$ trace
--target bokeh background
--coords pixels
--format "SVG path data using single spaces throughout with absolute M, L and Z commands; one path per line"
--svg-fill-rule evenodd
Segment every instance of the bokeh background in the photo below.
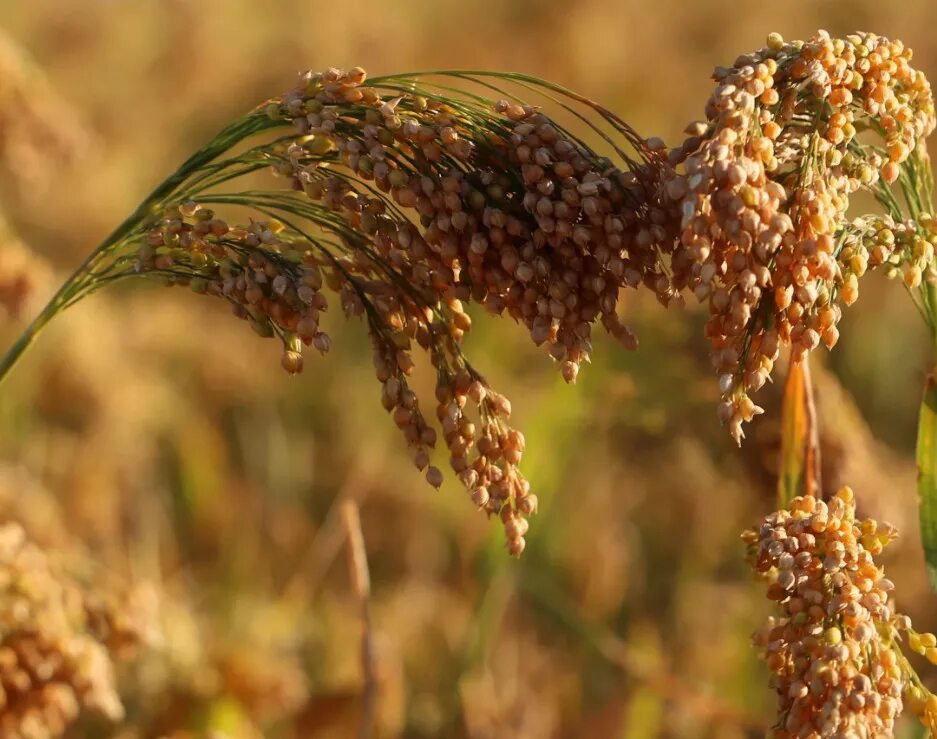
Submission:
M 139 643 L 115 660 L 125 718 L 113 723 L 89 713 L 70 732 L 74 737 L 355 737 L 362 712 L 359 605 L 347 572 L 341 501 L 358 501 L 373 582 L 372 625 L 377 665 L 377 737 L 755 737 L 771 723 L 773 699 L 748 637 L 770 609 L 745 567 L 739 533 L 773 507 L 779 431 L 776 393 L 765 391 L 768 412 L 739 452 L 715 419 L 716 390 L 696 308 L 674 314 L 633 296 L 628 305 L 642 348 L 631 355 L 604 338 L 573 388 L 508 320 L 477 320 L 467 350 L 494 385 L 509 396 L 529 443 L 524 468 L 542 502 L 521 561 L 506 556 L 499 525 L 486 522 L 453 480 L 436 493 L 425 485 L 380 404 L 363 327 L 332 317 L 333 351 L 294 379 L 280 372 L 277 344 L 259 339 L 220 304 L 180 291 L 135 286 L 96 295 L 55 321 L 0 391 L 0 522 L 15 521 L 87 592 L 119 590 L 133 603 Z M 503 0 L 326 3 L 298 0 L 1 0 L 0 31 L 16 46 L 0 54 L 0 138 L 5 148 L 0 188 L 5 253 L 22 255 L 38 295 L 21 316 L 0 318 L 0 338 L 10 344 L 42 297 L 179 162 L 229 120 L 291 86 L 298 70 L 361 65 L 375 74 L 444 67 L 524 71 L 562 83 L 604 103 L 647 135 L 677 141 L 686 122 L 701 116 L 713 68 L 762 45 L 768 31 L 803 39 L 822 27 L 837 35 L 861 28 L 900 38 L 915 49 L 915 63 L 937 80 L 937 5 L 931 0 L 788 0 L 782 3 L 740 3 L 734 0 L 580 0 L 576 3 Z M 827 486 L 850 482 L 865 513 L 896 523 L 904 534 L 885 560 L 902 606 L 924 630 L 937 627 L 937 600 L 927 587 L 916 526 L 913 450 L 917 405 L 933 355 L 922 324 L 901 287 L 872 276 L 843 323 L 843 339 L 833 353 L 815 358 Z M 908 722 L 899 736 L 920 736 Z

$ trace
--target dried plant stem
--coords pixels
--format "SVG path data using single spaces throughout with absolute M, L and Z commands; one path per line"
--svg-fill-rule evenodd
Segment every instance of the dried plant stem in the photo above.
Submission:
M 345 539 L 343 516 L 343 504 L 349 500 L 355 500 L 357 507 L 366 502 L 369 492 L 369 483 L 373 478 L 375 469 L 379 469 L 384 459 L 382 454 L 368 460 L 367 467 L 360 461 L 353 462 L 338 494 L 333 500 L 321 524 L 309 542 L 306 551 L 284 589 L 284 600 L 299 599 L 311 600 L 315 597 L 326 574 L 339 556 Z
M 361 658 L 363 682 L 361 721 L 359 735 L 362 739 L 366 739 L 373 734 L 377 688 L 374 650 L 372 634 L 369 602 L 370 592 L 370 577 L 358 505 L 354 500 L 346 500 L 342 507 L 342 517 L 345 528 L 348 544 L 350 576 L 355 594 L 359 601 L 362 631 L 361 640 Z
M 799 360 L 792 357 L 783 389 L 782 412 L 782 433 L 778 482 L 778 495 L 780 507 L 785 507 L 796 497 L 802 495 L 822 497 L 822 490 L 818 423 L 808 358 L 803 355 Z
M 805 491 L 809 494 L 822 499 L 823 493 L 821 470 L 821 453 L 819 435 L 819 426 L 812 382 L 809 358 L 805 357 L 801 363 L 803 376 L 805 413 L 807 421 L 807 441 L 805 453 L 805 476 L 804 485 Z

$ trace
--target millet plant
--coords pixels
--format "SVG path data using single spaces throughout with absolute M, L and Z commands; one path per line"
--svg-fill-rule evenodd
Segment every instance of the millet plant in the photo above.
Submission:
M 818 477 L 818 446 L 807 358 L 820 344 L 833 349 L 843 308 L 858 299 L 860 277 L 873 268 L 902 281 L 937 341 L 937 217 L 933 213 L 933 177 L 924 141 L 935 127 L 934 102 L 928 82 L 902 44 L 867 32 L 836 39 L 821 31 L 806 43 L 769 35 L 766 47 L 716 69 L 703 120 L 688 125 L 685 140 L 675 147 L 640 135 L 610 111 L 560 86 L 520 74 L 454 71 L 368 78 L 361 68 L 302 74 L 294 88 L 231 124 L 162 183 L 79 267 L 0 362 L 0 380 L 55 315 L 105 285 L 124 280 L 155 280 L 225 301 L 256 333 L 282 343 L 282 366 L 290 375 L 303 371 L 306 348 L 329 352 L 328 316 L 336 312 L 361 319 L 371 343 L 381 403 L 405 438 L 416 466 L 436 488 L 444 478 L 430 458 L 440 444 L 475 507 L 502 521 L 510 554 L 521 555 L 537 499 L 520 470 L 525 436 L 510 425 L 511 404 L 462 353 L 462 338 L 471 327 L 470 304 L 515 319 L 573 383 L 592 352 L 596 324 L 630 350 L 638 341 L 618 312 L 623 289 L 650 289 L 665 307 L 693 297 L 710 311 L 705 327 L 721 395 L 717 414 L 739 444 L 747 422 L 762 411 L 752 397 L 771 379 L 780 356 L 787 356 L 779 509 L 742 537 L 778 611 L 756 635 L 779 698 L 775 737 L 885 737 L 905 704 L 937 733 L 937 697 L 926 689 L 905 656 L 910 649 L 937 664 L 937 636 L 917 632 L 893 606 L 892 585 L 874 559 L 896 534 L 888 525 L 856 518 L 856 502 L 848 487 L 825 501 Z M 920 419 L 918 452 L 922 533 L 929 568 L 937 569 L 937 386 L 929 380 Z M 409 382 L 418 351 L 427 355 L 436 375 L 435 398 L 419 398 Z M 854 214 L 849 199 L 864 192 L 874 197 L 876 213 Z M 605 144 L 607 154 L 597 153 L 560 118 Z

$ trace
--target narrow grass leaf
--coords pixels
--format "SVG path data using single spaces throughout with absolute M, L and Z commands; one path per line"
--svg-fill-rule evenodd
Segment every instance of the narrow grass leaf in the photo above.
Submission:
M 920 411 L 917 446 L 919 509 L 920 528 L 927 569 L 932 587 L 937 591 L 937 379 L 931 374 L 927 380 L 924 396 Z

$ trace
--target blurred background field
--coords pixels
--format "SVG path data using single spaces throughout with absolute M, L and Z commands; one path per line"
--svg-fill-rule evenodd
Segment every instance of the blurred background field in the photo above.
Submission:
M 697 309 L 665 314 L 655 303 L 633 298 L 628 308 L 642 348 L 631 355 L 604 338 L 573 388 L 507 321 L 479 320 L 467 343 L 473 360 L 514 403 L 516 422 L 528 439 L 524 468 L 542 502 L 521 561 L 506 556 L 499 525 L 486 523 L 454 480 L 435 493 L 423 482 L 380 403 L 362 327 L 332 316 L 333 351 L 294 379 L 281 373 L 276 343 L 261 341 L 219 305 L 184 292 L 129 285 L 97 295 L 58 318 L 0 391 L 0 523 L 15 521 L 86 594 L 112 593 L 133 644 L 112 652 L 125 716 L 115 721 L 88 714 L 70 732 L 75 737 L 346 737 L 356 735 L 362 703 L 358 607 L 346 570 L 340 500 L 358 500 L 373 582 L 372 615 L 377 665 L 376 735 L 383 737 L 755 737 L 770 723 L 774 701 L 748 637 L 770 609 L 745 567 L 739 533 L 773 507 L 779 419 L 775 397 L 740 453 L 715 419 L 716 395 Z M 760 46 L 769 31 L 800 39 L 823 27 L 837 35 L 861 28 L 900 38 L 915 49 L 915 63 L 937 80 L 936 5 L 930 0 L 800 0 L 771 4 L 702 0 L 540 2 L 509 0 L 312 3 L 302 0 L 3 0 L 0 29 L 40 70 L 19 98 L 10 73 L 0 71 L 1 256 L 31 253 L 28 273 L 39 294 L 21 315 L 0 318 L 0 335 L 8 345 L 43 296 L 180 161 L 228 121 L 289 87 L 300 69 L 363 65 L 371 74 L 442 68 L 519 70 L 559 82 L 602 102 L 644 133 L 676 142 L 685 123 L 702 115 L 713 67 Z M 898 525 L 904 535 L 885 561 L 901 604 L 920 628 L 933 630 L 937 619 L 916 531 L 913 449 L 917 405 L 932 357 L 923 325 L 901 287 L 872 277 L 844 321 L 840 346 L 816 362 L 826 484 L 851 483 L 865 512 Z M 0 69 L 17 65 L 13 49 L 0 53 Z M 44 126 L 23 112 L 42 102 Z

